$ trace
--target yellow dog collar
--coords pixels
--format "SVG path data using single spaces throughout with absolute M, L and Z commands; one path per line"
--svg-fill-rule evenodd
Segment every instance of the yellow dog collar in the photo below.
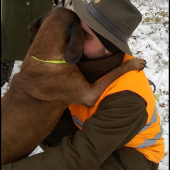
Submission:
M 33 56 L 31 56 L 32 58 L 41 62 L 49 63 L 58 64 L 65 63 L 67 62 L 63 59 L 64 60 L 41 60 Z

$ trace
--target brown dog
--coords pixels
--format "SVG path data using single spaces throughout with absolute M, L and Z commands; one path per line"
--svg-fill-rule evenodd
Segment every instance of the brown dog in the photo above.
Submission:
M 117 78 L 125 73 L 134 69 L 139 70 L 143 69 L 145 64 L 145 60 L 135 59 L 131 60 L 110 72 L 101 80 L 94 84 L 87 83 L 81 72 L 79 70 L 75 63 L 79 62 L 83 48 L 83 43 L 84 37 L 83 32 L 79 24 L 79 19 L 75 13 L 65 8 L 57 8 L 52 11 L 43 21 L 41 26 L 25 58 L 21 68 L 21 71 L 13 77 L 9 90 L 2 99 L 2 120 L 1 139 L 2 143 L 1 147 L 2 151 L 2 157 L 1 164 L 4 164 L 15 161 L 31 153 L 44 138 L 51 132 L 61 116 L 66 107 L 72 104 L 81 104 L 91 108 L 105 89 L 105 88 Z M 63 64 L 55 64 L 47 63 L 35 60 L 30 56 L 34 56 L 41 60 L 61 60 L 65 59 L 67 63 Z

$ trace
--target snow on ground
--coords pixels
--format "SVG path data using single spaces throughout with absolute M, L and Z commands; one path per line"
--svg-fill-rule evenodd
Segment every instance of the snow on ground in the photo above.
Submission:
M 165 146 L 165 150 L 166 154 L 164 159 L 160 163 L 158 170 L 169 170 L 169 87 L 169 41 L 168 37 L 169 31 L 169 25 L 168 4 L 168 0 L 132 0 L 131 2 L 137 7 L 142 14 L 143 18 L 142 21 L 138 27 L 134 32 L 132 36 L 129 41 L 129 45 L 135 57 L 144 58 L 147 62 L 147 66 L 144 70 L 148 78 L 154 82 L 156 86 L 155 98 L 156 102 L 156 106 L 159 114 L 161 118 L 161 123 L 163 130 L 163 134 Z M 16 61 L 14 67 L 11 77 L 12 80 L 13 75 L 20 71 L 20 66 L 22 65 L 22 61 Z M 6 83 L 1 89 L 1 98 L 5 94 L 9 87 L 9 83 Z M 37 154 L 44 151 L 38 146 L 31 155 Z

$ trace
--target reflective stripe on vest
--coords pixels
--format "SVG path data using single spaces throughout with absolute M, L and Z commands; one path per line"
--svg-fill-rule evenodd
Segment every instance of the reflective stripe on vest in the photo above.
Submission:
M 163 131 L 163 130 L 160 124 L 159 123 L 161 130 L 161 131 L 157 133 L 154 137 L 155 138 L 150 139 L 146 139 L 142 144 L 137 147 L 136 148 L 136 149 L 145 148 L 148 146 L 150 146 L 156 144 L 157 140 L 161 139 Z M 157 115 L 156 108 L 155 106 L 154 112 L 150 121 L 148 122 L 150 123 L 148 123 L 140 130 L 138 134 L 139 134 L 145 130 L 147 130 L 151 125 L 153 123 L 157 121 Z
M 155 135 L 156 136 L 152 139 L 147 139 L 143 142 L 145 143 L 143 143 L 137 147 L 136 148 L 136 149 L 145 148 L 148 146 L 150 146 L 156 144 L 157 140 L 161 139 L 163 130 L 161 126 L 161 131 Z
M 140 130 L 138 134 L 147 129 L 148 129 L 151 124 L 157 121 L 157 117 L 156 108 L 155 106 L 154 112 L 150 121 L 148 122 L 150 123 L 148 123 Z
M 161 139 L 163 131 L 162 127 L 161 126 L 160 124 L 161 130 L 161 131 L 156 134 L 153 139 L 146 139 L 142 144 L 137 147 L 136 148 L 136 149 L 145 148 L 148 146 L 150 146 L 156 144 L 157 140 L 160 139 Z M 151 124 L 157 121 L 157 117 L 156 108 L 155 109 L 151 119 L 149 123 L 148 123 L 142 128 L 138 134 L 139 134 L 143 131 L 149 128 Z M 74 115 L 72 115 L 72 117 L 74 121 L 78 126 L 83 127 L 83 123 Z
M 83 123 L 74 115 L 72 115 L 73 120 L 78 126 L 83 127 Z

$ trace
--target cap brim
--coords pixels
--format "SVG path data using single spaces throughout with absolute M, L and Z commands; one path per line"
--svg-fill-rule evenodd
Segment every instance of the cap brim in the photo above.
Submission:
M 81 19 L 90 27 L 98 33 L 107 39 L 111 42 L 121 50 L 126 53 L 130 55 L 132 55 L 132 54 L 127 43 L 124 42 L 119 39 L 111 33 L 95 19 L 88 11 L 86 7 L 87 3 L 82 1 L 83 0 L 73 0 L 73 9 L 79 17 Z

